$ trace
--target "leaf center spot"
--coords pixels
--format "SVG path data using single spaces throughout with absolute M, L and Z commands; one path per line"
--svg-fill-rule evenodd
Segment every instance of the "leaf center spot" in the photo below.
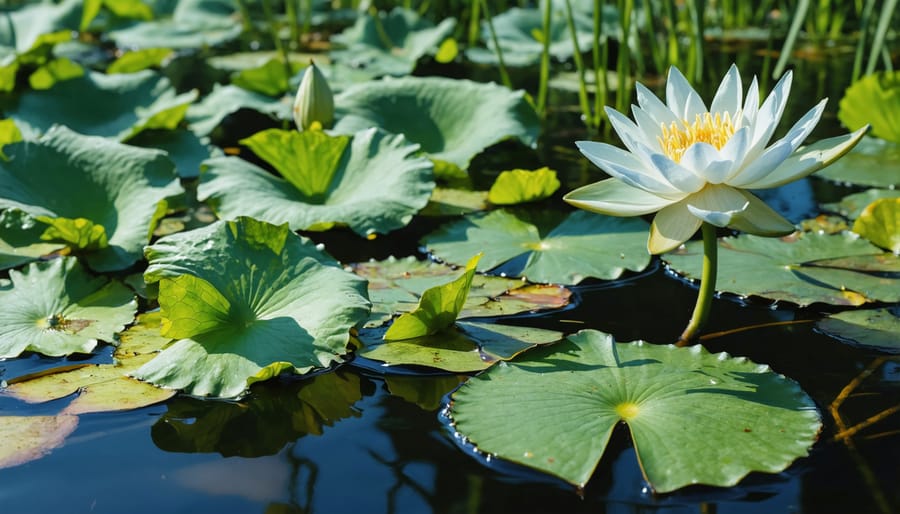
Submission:
M 621 419 L 628 421 L 636 417 L 640 413 L 640 409 L 638 405 L 632 402 L 624 402 L 616 405 L 615 410 Z

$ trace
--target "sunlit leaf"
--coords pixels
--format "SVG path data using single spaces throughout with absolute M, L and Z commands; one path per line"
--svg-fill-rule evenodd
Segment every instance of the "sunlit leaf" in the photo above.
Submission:
M 501 172 L 490 189 L 488 195 L 488 200 L 494 205 L 511 205 L 544 199 L 552 195 L 560 187 L 560 183 L 556 176 L 556 172 L 545 167 L 533 171 L 518 169 Z
M 170 48 L 145 48 L 147 49 L 129 51 L 124 53 L 109 65 L 106 71 L 107 74 L 133 73 L 155 67 L 160 67 L 164 61 L 170 57 L 175 52 Z
M 444 40 L 440 45 L 435 55 L 435 61 L 444 64 L 449 63 L 455 60 L 459 53 L 459 48 L 456 39 L 451 37 Z
M 40 238 L 45 241 L 63 243 L 76 250 L 98 250 L 108 247 L 108 239 L 104 226 L 83 218 L 70 219 L 62 217 L 36 216 L 36 220 L 49 225 Z
M 32 217 L 20 210 L 12 208 L 0 211 L 0 269 L 6 269 L 16 267 L 63 248 L 61 244 L 44 242 L 40 237 L 44 232 L 45 226 L 35 221 Z
M 113 40 L 119 48 L 199 48 L 216 46 L 235 39 L 242 33 L 242 25 L 233 18 L 238 15 L 238 3 L 227 0 L 180 0 L 176 2 L 156 2 L 158 19 L 134 24 L 124 28 L 108 31 L 105 35 Z
M 54 449 L 62 446 L 66 437 L 75 430 L 78 424 L 78 417 L 71 415 L 61 415 L 57 416 L 0 416 L 0 469 L 16 466 L 40 458 Z
M 900 161 L 900 143 L 895 143 L 888 141 L 866 136 L 849 152 L 840 159 L 812 176 L 853 185 L 882 188 L 895 188 L 900 187 L 900 167 L 895 164 Z
M 867 124 L 871 125 L 871 135 L 900 145 L 900 128 L 897 121 L 900 117 L 900 71 L 884 71 L 864 76 L 850 86 L 841 100 L 839 106 L 838 117 L 842 123 L 852 131 L 861 128 Z
M 82 0 L 65 0 L 58 2 L 46 1 L 30 3 L 19 8 L 5 13 L 4 22 L 0 24 L 0 45 L 14 48 L 20 53 L 25 52 L 32 48 L 42 35 L 64 31 L 69 33 L 78 30 L 82 9 Z
M 105 278 L 90 276 L 74 258 L 60 258 L 48 262 L 32 263 L 21 272 L 10 270 L 11 288 L 0 289 L 0 298 L 4 307 L 0 312 L 0 358 L 16 357 L 26 350 L 53 356 L 90 352 L 100 340 L 112 342 L 116 333 L 122 330 L 134 317 L 136 306 L 132 292 L 123 285 Z
M 896 254 L 900 254 L 900 197 L 896 198 L 884 198 L 876 200 L 865 208 L 856 220 L 853 226 L 853 231 L 875 244 Z
M 292 90 L 288 80 L 306 65 L 293 62 L 286 66 L 282 57 L 277 57 L 269 60 L 257 67 L 242 69 L 232 77 L 231 83 L 244 89 L 272 97 L 279 97 Z
M 823 209 L 840 214 L 845 217 L 855 221 L 866 207 L 875 201 L 882 198 L 900 198 L 900 190 L 880 189 L 869 189 L 859 193 L 850 194 L 844 197 L 838 202 L 834 203 L 829 203 L 822 205 Z
M 628 425 L 644 476 L 654 490 L 663 493 L 694 484 L 733 486 L 752 471 L 775 473 L 784 470 L 796 458 L 805 456 L 817 437 L 821 424 L 813 402 L 794 382 L 746 359 L 708 353 L 700 346 L 680 348 L 642 343 L 617 344 L 609 334 L 586 330 L 568 338 L 567 342 L 530 352 L 515 361 L 494 367 L 464 383 L 452 396 L 449 412 L 456 430 L 481 451 L 553 475 L 582 488 L 591 477 L 615 427 L 623 421 Z
M 832 337 L 860 346 L 872 348 L 891 353 L 900 353 L 900 318 L 891 309 L 868 309 L 848 311 L 832 314 L 816 322 L 816 329 Z
M 476 191 L 461 189 L 456 189 L 441 187 L 436 187 L 433 192 L 428 204 L 419 214 L 423 216 L 458 216 L 478 211 L 487 210 L 489 207 L 487 202 L 488 196 L 488 191 Z
M 617 278 L 626 270 L 641 271 L 650 263 L 650 257 L 646 249 L 648 225 L 638 218 L 615 218 L 579 211 L 567 215 L 554 213 L 533 214 L 528 212 L 499 210 L 484 214 L 477 214 L 449 224 L 424 238 L 423 242 L 436 257 L 457 265 L 477 251 L 484 251 L 484 256 L 479 265 L 479 270 L 490 270 L 519 257 L 523 262 L 521 270 L 509 270 L 506 274 L 517 274 L 537 282 L 575 284 L 588 277 L 611 279 Z
M 52 88 L 56 83 L 84 76 L 85 72 L 83 68 L 78 64 L 66 58 L 58 58 L 50 61 L 36 69 L 29 77 L 29 84 L 33 90 L 44 90 Z

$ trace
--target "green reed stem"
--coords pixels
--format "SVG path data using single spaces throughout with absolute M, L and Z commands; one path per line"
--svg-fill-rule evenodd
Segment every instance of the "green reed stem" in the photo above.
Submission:
M 716 236 L 716 227 L 704 221 L 701 227 L 703 238 L 704 253 L 700 287 L 696 304 L 690 321 L 675 346 L 682 347 L 692 344 L 698 337 L 700 332 L 704 327 L 708 319 L 715 291 L 717 272 L 717 258 L 718 244 Z
M 616 99 L 616 109 L 620 112 L 626 112 L 629 99 L 627 95 L 628 89 L 625 85 L 629 79 L 631 74 L 630 49 L 628 45 L 628 34 L 630 34 L 631 18 L 634 5 L 634 0 L 619 0 L 618 4 L 620 16 L 620 27 L 622 31 L 622 39 L 619 45 L 619 52 L 617 64 L 617 75 L 618 85 Z
M 502 83 L 507 87 L 512 88 L 512 83 L 505 65 L 502 49 L 500 47 L 499 42 L 494 27 L 490 10 L 486 0 L 480 0 L 481 8 L 484 13 L 484 17 L 487 23 L 490 37 L 499 61 L 499 71 Z
M 864 52 L 868 38 L 872 16 L 876 0 L 867 0 L 862 10 L 860 17 L 860 30 L 854 56 L 853 68 L 851 78 L 851 82 L 856 82 L 860 77 L 861 72 Z
M 799 0 L 786 38 L 772 76 L 776 78 L 783 74 L 793 49 L 798 34 L 806 17 L 810 4 L 810 0 Z
M 692 33 L 690 48 L 691 52 L 689 57 L 688 76 L 698 83 L 702 81 L 702 76 L 704 65 L 704 46 L 703 42 L 704 34 L 704 27 L 703 18 L 705 10 L 705 1 L 701 0 L 688 0 L 687 3 L 691 21 Z
M 679 48 L 677 32 L 677 24 L 678 20 L 675 18 L 675 14 L 673 6 L 673 0 L 663 0 L 664 14 L 664 19 L 668 22 L 667 33 L 667 43 L 668 53 L 666 57 L 667 68 L 673 65 L 680 67 L 679 56 Z M 661 69 L 659 73 L 665 73 L 667 69 Z
M 583 121 L 588 128 L 592 128 L 592 122 L 593 118 L 589 101 L 586 82 L 585 69 L 580 49 L 570 0 L 565 0 L 565 9 L 567 26 L 571 36 L 574 52 L 573 56 L 579 80 L 579 93 L 578 91 L 579 102 L 582 112 Z
M 893 17 L 893 13 L 897 5 L 897 0 L 886 0 L 883 5 L 875 35 L 870 52 L 870 56 L 866 68 L 866 74 L 870 74 L 874 72 L 878 57 L 884 44 L 884 40 L 890 24 L 890 22 Z
M 472 0 L 471 3 L 467 39 L 468 47 L 472 48 L 476 46 L 479 40 L 480 32 L 480 0 Z
M 606 72 L 608 64 L 608 38 L 602 32 L 602 9 L 603 5 L 601 0 L 594 0 L 593 5 L 594 9 L 593 16 L 593 29 L 592 58 L 595 77 L 595 84 L 596 88 L 594 98 L 594 119 L 593 123 L 595 127 L 599 127 L 605 115 L 604 107 L 608 93 L 608 81 Z M 602 50 L 601 51 L 600 39 L 603 38 Z
M 539 116 L 543 119 L 546 114 L 546 107 L 548 91 L 548 86 L 550 74 L 550 39 L 552 3 L 551 0 L 546 0 L 543 2 L 542 25 L 542 50 L 540 64 L 538 91 L 536 106 L 536 110 Z
M 281 55 L 286 79 L 289 80 L 292 75 L 292 71 L 287 48 L 283 43 L 279 35 L 279 28 L 274 16 L 271 4 L 271 0 L 262 0 L 262 4 L 264 15 L 272 37 L 274 45 L 278 53 Z
M 649 2 L 644 5 L 644 12 L 646 16 L 645 22 L 647 27 L 648 32 L 647 36 L 650 41 L 649 45 L 651 58 L 654 64 L 655 70 L 659 73 L 663 72 L 665 68 L 664 60 L 661 54 L 661 52 L 657 43 L 657 31 L 655 25 L 655 21 L 656 17 L 653 11 L 653 4 Z

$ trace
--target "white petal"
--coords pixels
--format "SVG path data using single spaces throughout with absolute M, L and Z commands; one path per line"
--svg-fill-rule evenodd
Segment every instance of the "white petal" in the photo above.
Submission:
M 698 93 L 692 88 L 687 80 L 676 67 L 670 66 L 666 88 L 667 106 L 678 118 L 692 123 L 696 116 L 707 112 L 706 107 Z
M 691 196 L 684 200 L 690 213 L 706 222 L 720 227 L 724 227 L 730 224 L 733 217 L 745 210 L 749 204 L 748 200 L 736 189 L 721 185 L 707 186 L 702 191 Z
M 751 133 L 751 127 L 742 127 L 736 131 L 725 145 L 720 150 L 722 156 L 732 161 L 733 166 L 729 173 L 733 173 L 743 167 L 746 155 L 749 148 L 749 144 Z M 724 182 L 727 178 L 712 183 Z
M 564 196 L 565 201 L 579 208 L 608 215 L 621 216 L 632 216 L 648 214 L 659 210 L 674 202 L 664 198 L 630 186 L 617 179 L 607 179 L 575 189 Z
M 755 181 L 748 182 L 744 187 L 751 189 L 766 189 L 780 186 L 806 176 L 827 166 L 848 152 L 858 143 L 870 126 L 867 125 L 853 133 L 822 140 L 803 148 L 788 158 L 768 174 Z
M 792 80 L 792 73 L 790 69 L 777 84 L 761 106 L 754 122 L 754 133 L 751 144 L 751 148 L 748 154 L 752 158 L 759 154 L 768 143 L 782 117 L 790 91 Z
M 737 214 L 728 225 L 731 228 L 752 234 L 769 237 L 786 235 L 794 232 L 795 226 L 789 221 L 773 210 L 761 200 L 749 192 L 738 190 L 748 202 L 748 207 L 743 211 Z
M 651 226 L 650 235 L 648 241 L 648 249 L 651 254 L 660 254 L 675 249 L 693 236 L 703 223 L 700 219 L 692 215 L 684 202 L 678 202 L 663 209 L 655 216 Z
M 754 76 L 748 89 L 747 95 L 746 95 L 742 112 L 742 116 L 744 125 L 752 126 L 756 119 L 760 104 L 759 97 L 759 91 L 757 78 Z
M 631 120 L 624 115 L 613 109 L 606 107 L 606 112 L 613 128 L 620 137 L 622 141 L 630 151 L 635 152 L 636 150 L 633 146 L 633 142 L 639 142 L 647 147 L 656 144 L 655 138 L 652 144 L 648 139 L 648 135 L 644 132 Z
M 577 141 L 576 145 L 585 157 L 611 176 L 619 179 L 632 186 L 649 192 L 665 194 L 676 194 L 680 191 L 671 185 L 654 167 L 648 167 L 632 154 L 614 146 L 604 143 L 588 141 Z
M 791 146 L 792 150 L 796 150 L 816 126 L 822 115 L 827 99 L 824 99 L 811 109 L 799 120 L 794 125 L 782 139 L 787 140 Z
M 663 154 L 658 153 L 652 155 L 651 158 L 654 166 L 667 181 L 680 191 L 684 193 L 693 193 L 700 190 L 706 184 L 705 180 L 686 167 L 682 166 Z
M 724 183 L 730 186 L 741 188 L 753 188 L 750 184 L 760 180 L 768 175 L 790 156 L 793 151 L 788 141 L 784 140 L 779 140 L 760 155 L 754 159 L 748 155 L 747 160 L 743 169 L 739 169 L 734 175 L 726 179 Z
M 714 184 L 721 183 L 731 172 L 734 167 L 734 162 L 726 158 L 713 146 L 707 143 L 699 142 L 690 146 L 684 153 L 679 162 L 680 165 L 692 171 L 696 175 L 704 178 L 706 182 Z
M 742 97 L 742 85 L 740 75 L 736 65 L 732 64 L 719 86 L 710 107 L 710 113 L 728 113 L 732 115 L 736 114 L 741 107 Z
M 657 152 L 661 151 L 660 145 L 658 139 L 661 134 L 661 124 L 652 116 L 646 111 L 640 107 L 632 105 L 632 114 L 639 129 L 645 136 L 645 140 L 649 143 L 648 145 L 653 151 Z
M 636 93 L 639 106 L 656 121 L 657 125 L 670 125 L 674 122 L 678 122 L 682 121 L 652 92 L 647 88 L 638 82 L 636 85 Z

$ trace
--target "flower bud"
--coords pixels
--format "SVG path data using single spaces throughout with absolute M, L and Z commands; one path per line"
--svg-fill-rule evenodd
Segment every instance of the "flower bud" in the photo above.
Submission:
M 330 128 L 334 120 L 334 103 L 333 94 L 324 76 L 312 61 L 305 71 L 300 83 L 293 107 L 293 114 L 296 125 L 299 131 L 307 130 L 318 124 L 322 128 Z

